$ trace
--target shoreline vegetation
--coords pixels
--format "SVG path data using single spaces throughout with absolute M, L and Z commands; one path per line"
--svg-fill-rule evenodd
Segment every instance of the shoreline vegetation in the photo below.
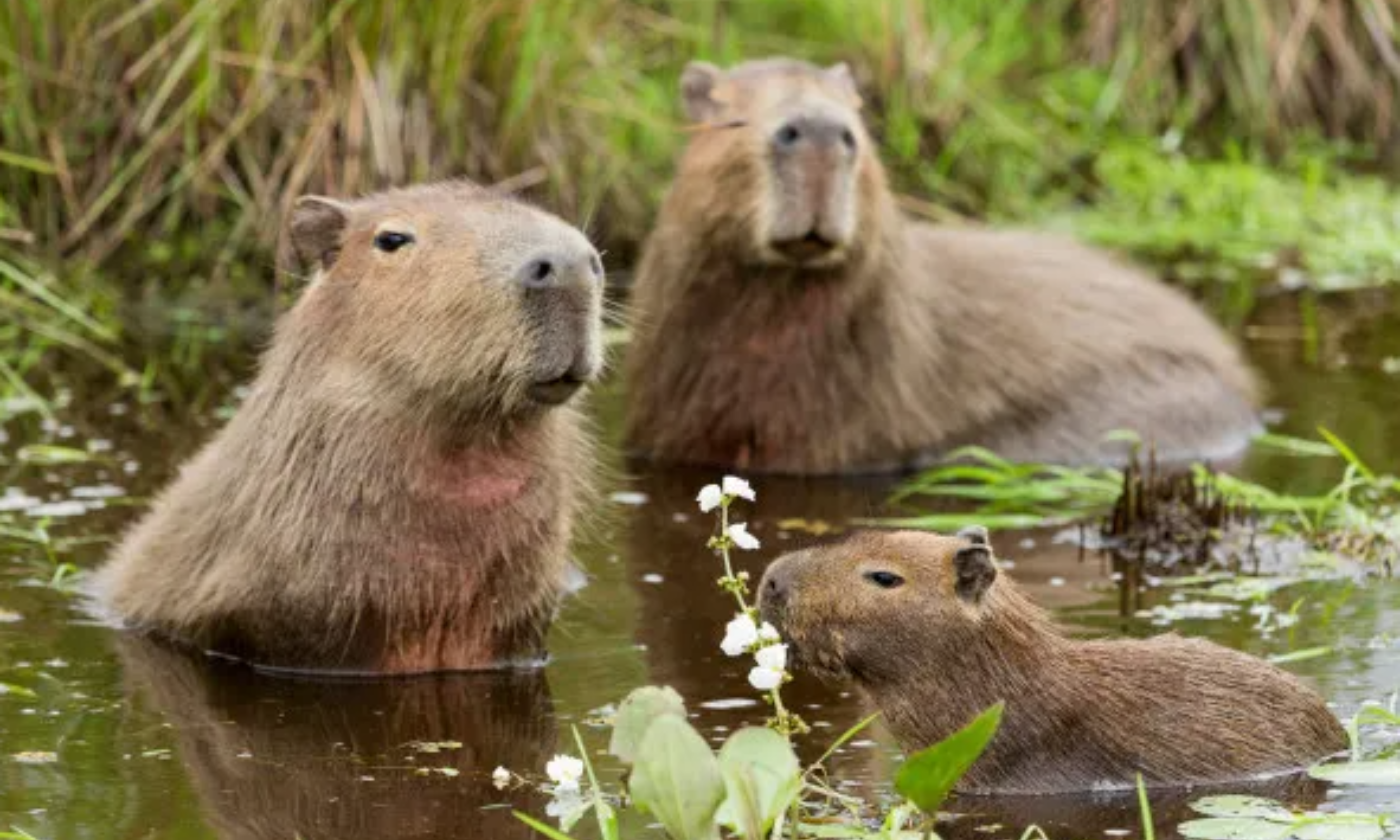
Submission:
M 1054 223 L 1195 278 L 1228 279 L 1243 273 L 1334 287 L 1400 280 L 1400 201 L 1383 178 L 1400 164 L 1400 0 L 1283 0 L 1273 3 L 1059 0 L 998 3 L 835 0 L 650 2 L 635 0 L 509 0 L 494 4 L 434 2 L 408 16 L 387 0 L 245 3 L 228 0 L 150 0 L 140 3 L 7 3 L 0 20 L 0 259 L 31 259 L 94 283 L 84 268 L 127 281 L 155 269 L 167 287 L 228 283 L 251 295 L 267 290 L 279 219 L 302 192 L 348 194 L 446 175 L 515 187 L 586 226 L 621 266 L 629 263 L 646 231 L 685 131 L 674 92 L 680 69 L 693 57 L 725 63 L 775 52 L 852 65 L 895 184 L 911 212 L 949 221 Z

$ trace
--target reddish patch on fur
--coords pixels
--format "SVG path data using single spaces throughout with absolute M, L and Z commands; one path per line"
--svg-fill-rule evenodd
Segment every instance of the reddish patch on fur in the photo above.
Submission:
M 475 510 L 493 510 L 507 505 L 519 499 L 529 485 L 532 477 L 531 465 L 521 458 L 495 450 L 468 448 L 431 459 L 423 472 L 421 483 L 423 490 L 437 500 L 453 506 Z
M 840 310 L 838 303 L 838 290 L 832 283 L 813 283 L 793 299 L 789 313 L 781 319 L 777 319 L 769 329 L 761 329 L 749 337 L 744 346 L 750 354 L 762 357 L 778 357 L 788 355 L 793 347 L 825 332 Z

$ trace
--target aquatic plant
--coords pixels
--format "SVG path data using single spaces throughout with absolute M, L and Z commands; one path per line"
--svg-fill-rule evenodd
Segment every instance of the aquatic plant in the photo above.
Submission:
M 603 840 L 618 840 L 619 809 L 636 808 L 660 823 L 671 840 L 714 840 L 723 831 L 745 840 L 779 840 L 783 838 L 879 838 L 924 836 L 952 787 L 978 758 L 998 728 L 1003 710 L 999 703 L 944 740 L 907 758 L 895 775 L 895 788 L 904 801 L 878 815 L 879 830 L 871 830 L 864 821 L 867 805 L 825 785 L 823 763 L 875 719 L 873 714 L 846 731 L 811 765 L 803 769 L 790 739 L 810 730 L 782 704 L 781 686 L 792 678 L 786 671 L 786 648 L 775 629 L 762 621 L 748 601 L 748 575 L 734 572 L 729 550 L 759 547 L 743 524 L 729 522 L 730 509 L 738 500 L 756 501 L 754 490 L 745 480 L 729 475 L 719 483 L 703 487 L 696 500 L 703 512 L 716 512 L 717 530 L 706 545 L 721 558 L 725 574 L 717 582 L 721 590 L 735 599 L 739 612 L 727 626 L 721 648 L 728 656 L 754 655 L 755 663 L 748 680 L 773 705 L 774 715 L 764 727 L 744 727 L 730 735 L 716 753 L 689 721 L 683 698 L 669 687 L 646 686 L 635 690 L 620 704 L 613 718 L 609 753 L 630 767 L 624 793 L 601 786 L 577 727 L 573 732 L 579 756 L 557 755 L 546 768 L 554 798 L 548 813 L 559 818 L 559 828 L 517 811 L 517 818 L 551 840 L 570 840 L 568 832 L 591 811 Z M 499 767 L 492 777 L 498 788 L 509 785 L 514 775 Z
M 950 500 L 969 503 L 958 509 L 865 521 L 879 526 L 948 530 L 979 523 L 992 527 L 1029 528 L 1101 519 L 1100 534 L 1113 547 L 1126 547 L 1128 556 L 1138 556 L 1150 549 L 1160 558 L 1183 556 L 1198 558 L 1234 524 L 1253 533 L 1300 538 L 1315 550 L 1364 562 L 1388 574 L 1400 555 L 1400 478 L 1375 472 L 1332 432 L 1320 428 L 1318 441 L 1264 435 L 1255 445 L 1283 449 L 1296 454 L 1341 460 L 1342 476 L 1330 490 L 1314 495 L 1287 494 L 1199 464 L 1177 471 L 1160 470 L 1149 452 L 1145 459 L 1137 456 L 1123 469 L 1013 463 L 982 449 L 964 449 L 950 454 L 948 462 L 920 474 L 898 490 L 891 502 L 907 507 L 920 501 L 942 503 Z

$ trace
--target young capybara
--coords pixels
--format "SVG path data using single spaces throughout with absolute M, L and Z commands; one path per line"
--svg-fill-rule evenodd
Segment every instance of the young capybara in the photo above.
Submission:
M 915 467 L 963 445 L 984 445 L 1011 459 L 1087 462 L 1121 459 L 1129 443 L 1104 437 L 1115 430 L 1135 430 L 1166 459 L 1228 455 L 1239 450 L 1257 428 L 1253 378 L 1228 338 L 1188 298 L 1098 251 L 1050 235 L 940 228 L 907 220 L 899 211 L 860 115 L 861 99 L 845 65 L 824 69 L 784 58 L 720 69 L 697 61 L 684 70 L 681 86 L 686 113 L 696 125 L 639 266 L 633 294 L 635 329 L 628 366 L 630 398 L 626 437 L 635 454 L 661 461 L 729 465 L 760 471 L 814 474 L 889 471 Z
M 315 271 L 299 302 L 281 319 L 249 395 L 230 423 L 186 467 L 100 571 L 96 593 L 103 604 L 129 625 L 205 649 L 275 668 L 397 673 L 478 668 L 536 658 L 558 600 L 575 571 L 566 554 L 571 520 L 591 474 L 591 444 L 571 398 L 601 367 L 602 269 L 598 254 L 579 231 L 547 213 L 469 184 L 448 183 L 398 190 L 347 202 L 309 196 L 298 201 L 285 234 L 291 251 Z
M 768 568 L 760 585 L 761 613 L 781 631 L 795 667 L 826 678 L 852 680 L 886 721 L 905 749 L 917 750 L 943 739 L 999 700 L 1007 703 L 1001 728 L 958 788 L 966 792 L 1045 794 L 1133 784 L 1139 772 L 1148 784 L 1168 785 L 1231 781 L 1296 770 L 1347 747 L 1345 730 L 1320 697 L 1292 675 L 1251 656 L 1204 641 L 1167 634 L 1144 640 L 1081 641 L 1069 638 L 1014 583 L 999 574 L 983 529 L 971 528 L 954 537 L 912 532 L 866 532 L 838 544 L 785 555 Z

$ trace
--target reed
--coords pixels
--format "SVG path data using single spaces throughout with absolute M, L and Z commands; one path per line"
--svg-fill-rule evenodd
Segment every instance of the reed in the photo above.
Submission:
M 207 269 L 206 279 L 226 279 L 249 254 L 267 254 L 287 203 L 302 192 L 353 193 L 446 174 L 512 184 L 582 222 L 624 261 L 644 232 L 684 130 L 673 101 L 678 70 L 692 56 L 727 61 L 773 52 L 852 63 L 870 96 L 870 117 L 910 206 L 931 213 L 1023 218 L 1046 193 L 1074 191 L 1093 181 L 1090 165 L 1107 137 L 1178 132 L 1209 154 L 1228 143 L 1269 154 L 1301 133 L 1380 146 L 1396 141 L 1400 84 L 1400 0 L 1008 0 L 996 4 L 973 0 L 595 0 L 454 0 L 406 5 L 385 0 L 140 0 L 13 0 L 0 13 L 0 249 L 101 264 L 119 257 L 144 263 L 188 257 Z

